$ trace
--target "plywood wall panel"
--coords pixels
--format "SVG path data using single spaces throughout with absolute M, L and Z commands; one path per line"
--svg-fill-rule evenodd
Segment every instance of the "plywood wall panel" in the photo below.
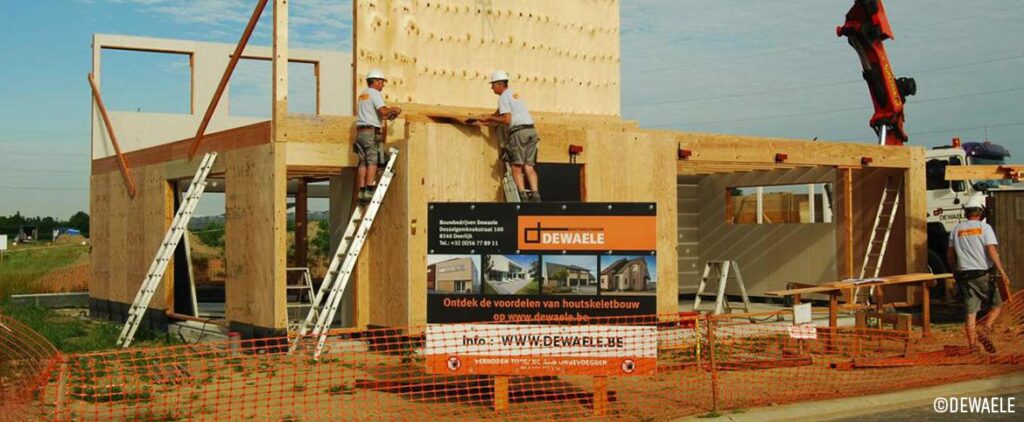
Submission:
M 355 51 L 357 90 L 365 86 L 361 80 L 371 68 L 382 68 L 389 76 L 389 86 L 384 95 L 390 101 L 474 107 L 492 107 L 495 101 L 487 85 L 490 73 L 497 68 L 510 72 L 513 88 L 526 97 L 533 110 L 618 116 L 620 103 L 619 0 L 528 0 L 497 2 L 482 2 L 474 0 L 356 0 Z
M 90 261 L 89 296 L 92 298 L 106 300 L 110 298 L 110 260 L 111 254 L 110 231 L 110 196 L 108 186 L 108 179 L 116 174 L 113 173 L 94 174 L 90 178 L 90 240 L 91 244 Z

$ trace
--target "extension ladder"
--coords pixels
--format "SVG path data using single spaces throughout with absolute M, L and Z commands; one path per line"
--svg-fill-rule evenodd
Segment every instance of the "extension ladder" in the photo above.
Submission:
M 217 152 L 211 152 L 206 154 L 202 160 L 186 193 L 184 200 L 180 205 L 144 279 L 129 311 L 127 320 L 116 343 L 124 348 L 129 346 L 146 313 L 148 306 L 160 283 L 173 256 L 175 250 L 186 231 L 193 212 L 206 187 L 206 180 L 217 157 Z
M 878 277 L 881 269 L 891 232 L 898 209 L 904 179 L 900 178 L 898 183 L 894 182 L 892 177 L 887 177 L 876 214 L 859 277 L 861 279 Z M 860 292 L 860 288 L 855 288 L 853 300 L 856 304 Z M 870 296 L 875 289 L 871 286 L 866 303 L 870 303 Z
M 289 350 L 294 352 L 301 342 L 310 332 L 309 327 L 316 318 L 311 334 L 317 337 L 317 344 L 313 358 L 318 358 L 323 349 L 329 328 L 334 318 L 364 243 L 394 175 L 394 167 L 399 151 L 393 147 L 389 149 L 390 156 L 370 203 L 364 207 L 358 205 L 354 210 L 322 284 L 314 297 L 308 315 L 300 324 Z
M 694 300 L 693 311 L 697 311 L 701 303 L 703 295 L 710 295 L 710 293 L 704 293 L 709 280 L 713 278 L 718 280 L 718 284 L 714 315 L 720 315 L 724 311 L 733 312 L 733 308 L 729 302 L 725 292 L 730 277 L 739 286 L 743 303 L 743 307 L 746 313 L 750 313 L 750 301 L 746 291 L 744 282 L 738 264 L 734 261 L 727 260 L 723 261 L 707 261 L 704 268 L 702 277 Z
M 511 167 L 508 163 L 504 163 L 505 171 L 502 180 L 502 185 L 504 190 L 506 202 L 522 202 L 522 197 L 521 199 L 511 171 Z
M 300 319 L 292 319 L 292 309 L 301 309 L 311 307 L 314 298 L 316 294 L 312 281 L 309 269 L 305 267 L 290 267 L 285 270 L 290 273 L 299 273 L 299 284 L 286 284 L 286 290 L 288 294 L 294 293 L 295 297 L 295 301 L 289 301 L 287 305 L 289 321 L 289 331 L 294 331 L 298 327 Z

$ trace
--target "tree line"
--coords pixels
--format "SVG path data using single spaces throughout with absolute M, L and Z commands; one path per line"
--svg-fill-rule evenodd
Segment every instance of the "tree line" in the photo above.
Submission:
M 32 226 L 36 227 L 41 238 L 46 239 L 50 237 L 53 230 L 58 229 L 75 229 L 80 231 L 83 235 L 88 236 L 89 228 L 89 215 L 82 211 L 76 212 L 69 218 L 65 220 L 55 218 L 50 216 L 42 217 L 41 216 L 29 217 L 24 216 L 19 212 L 9 216 L 0 216 L 0 234 L 5 234 L 12 238 L 16 235 L 23 226 Z

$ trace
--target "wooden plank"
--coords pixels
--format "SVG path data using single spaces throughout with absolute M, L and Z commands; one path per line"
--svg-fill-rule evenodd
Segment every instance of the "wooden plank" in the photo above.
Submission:
M 240 38 L 207 108 L 193 141 L 189 151 L 189 158 L 193 157 L 198 150 L 209 124 L 239 60 L 266 6 L 268 0 L 259 0 Z
M 686 161 L 692 163 L 702 162 L 764 164 L 774 165 L 779 164 L 794 166 L 813 166 L 824 165 L 848 168 L 862 168 L 862 157 L 872 157 L 871 167 L 888 168 L 909 168 L 911 164 L 911 149 L 920 147 L 895 148 L 865 144 L 751 137 L 747 136 L 646 130 L 646 132 L 673 139 L 681 149 L 691 150 L 692 154 Z M 776 163 L 777 153 L 787 154 L 788 158 L 782 163 Z
M 198 152 L 204 153 L 215 151 L 221 152 L 241 148 L 249 147 L 270 142 L 271 129 L 271 123 L 267 121 L 206 135 L 203 143 Z M 171 161 L 188 159 L 188 152 L 194 137 L 127 153 L 125 157 L 137 166 L 143 166 Z M 117 163 L 113 156 L 92 161 L 92 174 L 99 174 L 118 170 Z
M 926 175 L 923 170 L 926 160 L 924 150 L 914 150 L 912 155 L 911 168 L 904 172 L 905 181 L 904 190 L 906 208 L 905 219 L 905 238 L 906 272 L 923 272 L 928 271 L 927 261 L 928 236 L 927 229 L 927 217 L 929 213 L 927 201 L 926 180 Z
M 1024 165 L 970 165 L 968 166 L 947 166 L 945 174 L 945 180 L 950 181 L 981 180 L 1007 180 L 1020 181 L 1022 172 L 1024 172 Z
M 272 73 L 273 82 L 272 89 L 272 120 L 274 124 L 272 128 L 272 138 L 274 142 L 283 142 L 287 140 L 286 131 L 282 130 L 284 126 L 278 123 L 286 121 L 288 113 L 288 65 L 289 59 L 288 47 L 289 33 L 288 26 L 289 12 L 287 0 L 274 0 L 273 7 L 273 50 Z
M 859 286 L 897 285 L 952 278 L 952 274 L 946 273 L 941 274 L 919 273 L 901 275 L 884 277 L 880 277 L 881 281 L 868 283 L 863 283 Z M 844 290 L 857 285 L 853 282 L 847 281 L 838 281 L 814 287 L 811 287 L 767 292 L 767 294 L 773 296 L 787 296 L 801 294 L 823 293 L 827 292 Z
M 88 78 L 95 103 L 100 112 L 106 130 L 115 151 L 114 158 L 121 173 L 127 190 L 130 197 L 134 198 L 137 192 L 137 188 L 127 160 L 121 150 L 120 145 L 99 91 L 99 89 L 91 74 L 89 74 Z

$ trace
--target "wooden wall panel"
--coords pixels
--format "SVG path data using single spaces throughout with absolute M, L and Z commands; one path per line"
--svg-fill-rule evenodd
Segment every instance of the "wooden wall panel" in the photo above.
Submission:
M 707 260 L 734 260 L 739 264 L 748 293 L 752 295 L 763 295 L 768 291 L 785 289 L 788 282 L 798 282 L 814 284 L 836 280 L 836 225 L 827 223 L 803 224 L 726 224 L 726 189 L 730 187 L 743 187 L 777 185 L 791 185 L 832 182 L 835 170 L 828 167 L 748 172 L 705 176 L 698 186 L 700 201 L 700 269 Z M 728 294 L 740 294 L 738 289 L 731 285 Z M 694 289 L 683 293 L 694 293 L 698 279 L 692 283 Z
M 110 298 L 110 260 L 111 254 L 110 223 L 110 195 L 108 187 L 108 178 L 118 175 L 115 173 L 103 173 L 90 176 L 90 242 L 91 246 L 90 261 L 89 296 L 92 298 L 105 300 Z
M 355 48 L 356 90 L 366 86 L 362 80 L 370 68 L 381 68 L 390 78 L 385 98 L 389 101 L 429 104 L 494 108 L 497 99 L 488 87 L 489 75 L 496 68 L 510 72 L 512 86 L 525 97 L 533 110 L 593 114 L 618 115 L 620 111 L 620 79 L 619 0 L 522 0 L 514 2 L 481 2 L 474 0 L 356 0 Z
M 384 202 L 380 208 L 374 223 L 370 239 L 361 259 L 368 258 L 369 268 L 364 275 L 369 282 L 360 284 L 360 288 L 368 288 L 369 300 L 376 305 L 369 308 L 369 323 L 374 325 L 399 326 L 409 324 L 410 271 L 414 270 L 409 267 L 409 217 L 408 184 L 409 178 L 417 176 L 407 171 L 411 153 L 403 140 L 396 146 L 400 151 L 395 167 L 396 173 L 389 188 Z
M 700 244 L 699 240 L 701 201 L 698 184 L 704 178 L 700 176 L 678 176 L 677 181 L 678 231 L 677 245 L 679 273 L 679 288 L 681 293 L 693 292 L 697 288 L 704 264 L 700 261 Z
M 226 274 L 226 317 L 230 322 L 268 329 L 282 329 L 286 328 L 285 293 L 284 239 L 279 239 L 284 230 L 284 157 L 274 154 L 270 144 L 227 151 L 218 160 L 225 159 L 226 171 Z
M 992 212 L 988 219 L 993 226 L 1000 244 L 998 247 L 1004 267 L 1011 280 L 1011 290 L 1015 292 L 1024 288 L 1024 259 L 1021 259 L 1022 250 L 1024 250 L 1024 191 L 1016 190 L 1012 191 L 995 191 L 992 203 Z

